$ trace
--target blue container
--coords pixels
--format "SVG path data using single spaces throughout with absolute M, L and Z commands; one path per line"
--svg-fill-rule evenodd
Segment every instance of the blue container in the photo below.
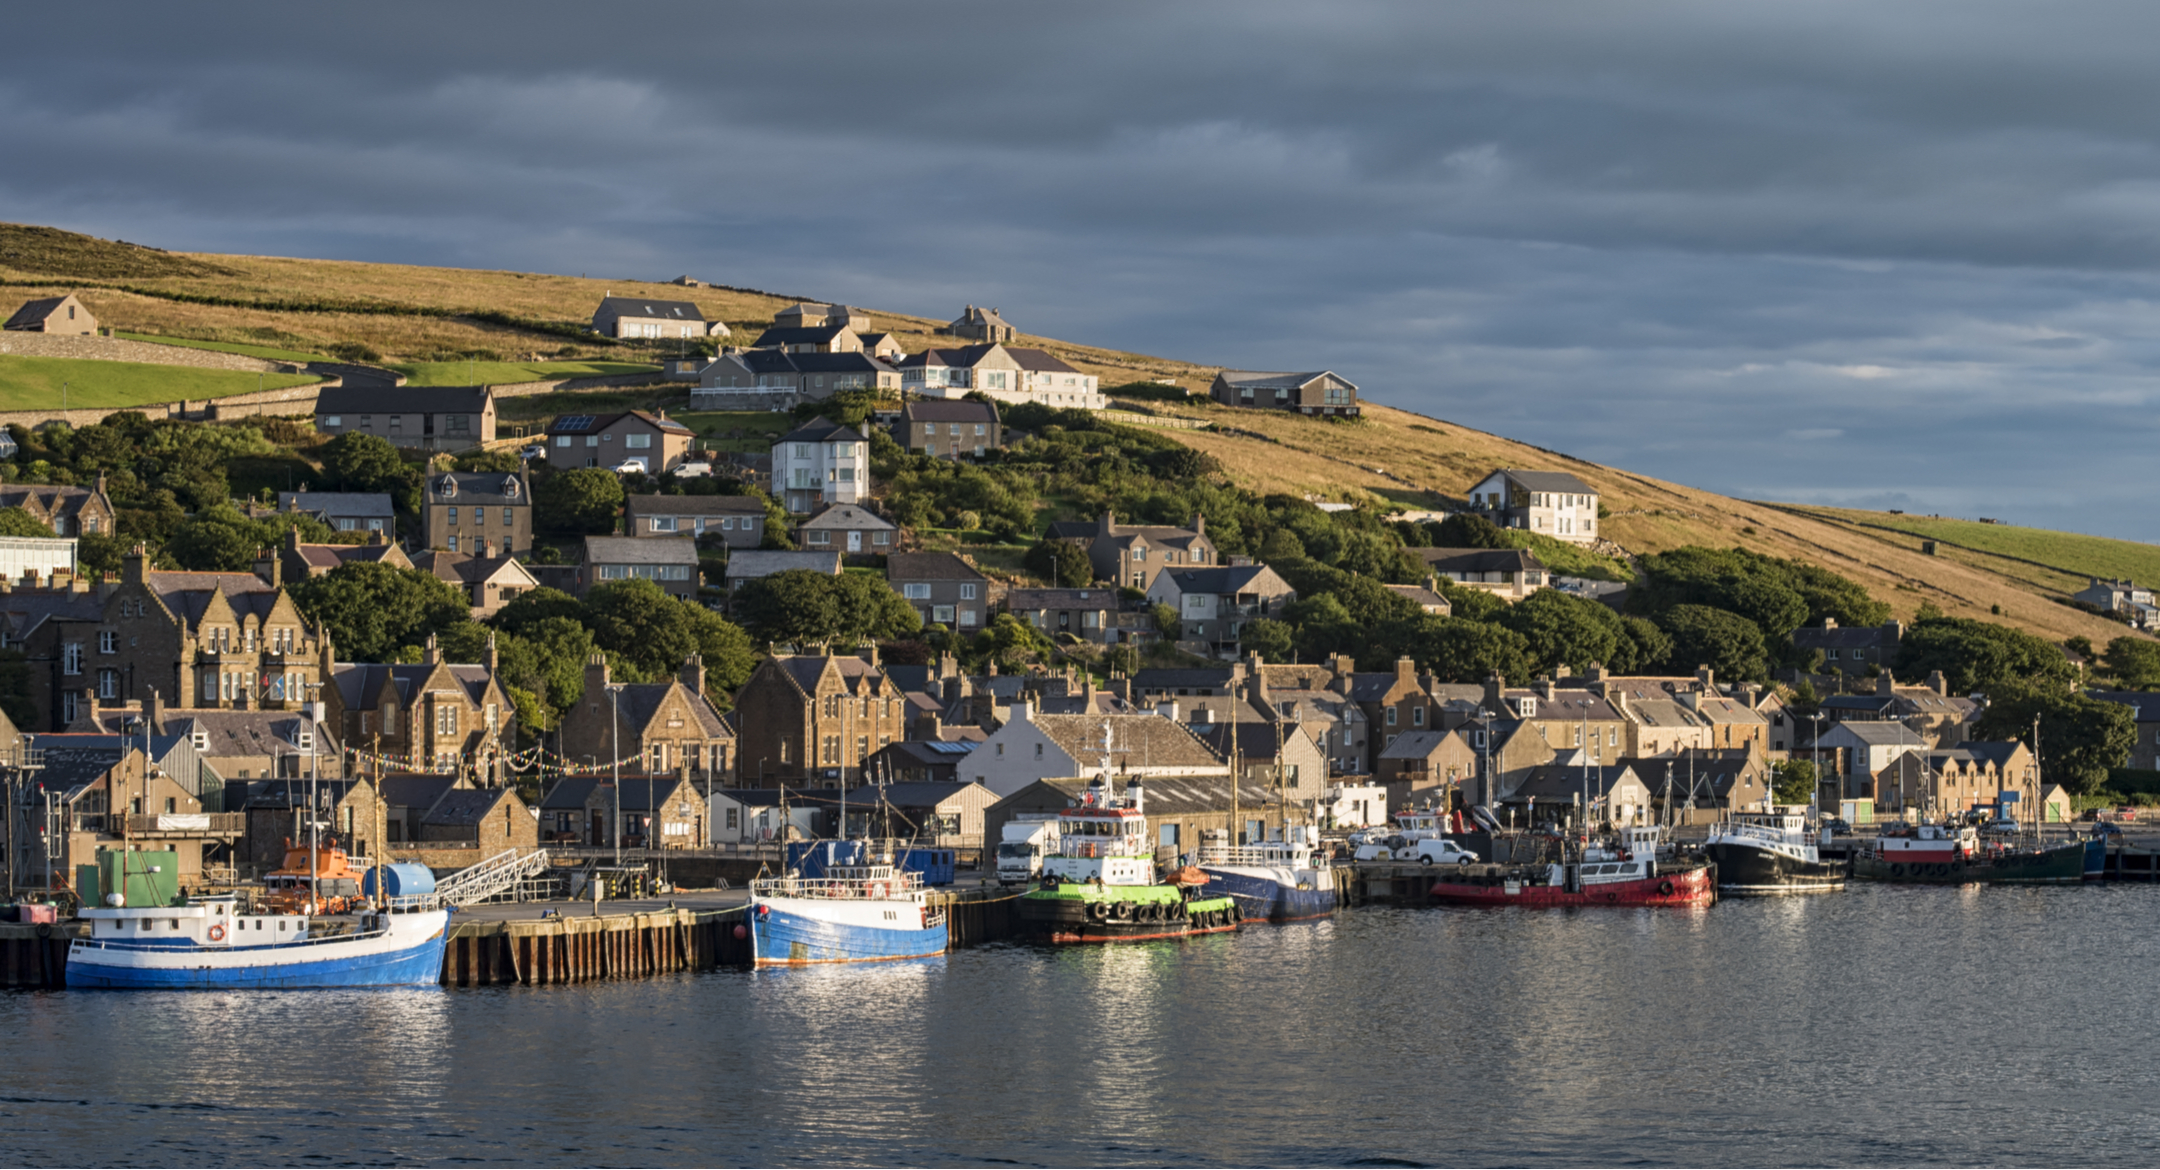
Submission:
M 428 867 L 414 863 L 393 863 L 378 869 L 372 868 L 367 871 L 362 884 L 363 893 L 369 896 L 376 895 L 377 873 L 387 874 L 383 884 L 391 897 L 405 897 L 431 894 L 437 889 L 432 872 Z

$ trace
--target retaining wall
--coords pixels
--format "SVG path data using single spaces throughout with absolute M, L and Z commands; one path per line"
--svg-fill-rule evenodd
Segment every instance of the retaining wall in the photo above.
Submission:
M 634 386 L 653 386 L 672 388 L 662 373 L 649 373 L 583 377 L 509 384 L 496 384 L 489 387 L 497 398 L 528 396 L 563 391 Z
M 95 336 L 7 332 L 0 334 L 0 354 L 21 356 L 120 361 L 247 372 L 298 373 L 301 366 L 232 353 Z

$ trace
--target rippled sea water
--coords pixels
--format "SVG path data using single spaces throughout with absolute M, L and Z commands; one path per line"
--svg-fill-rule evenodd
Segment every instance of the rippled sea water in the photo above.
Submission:
M 1065 951 L 1001 945 L 901 966 L 704 974 L 573 988 L 245 994 L 26 992 L 0 994 L 0 1164 L 604 1164 L 1439 1165 L 2150 1164 L 2160 1149 L 2160 1063 L 2154 1056 L 2160 888 L 1966 889 L 1865 887 L 1819 898 L 1725 902 L 1704 911 L 1361 909 L 1322 923 L 1256 928 L 1186 943 Z

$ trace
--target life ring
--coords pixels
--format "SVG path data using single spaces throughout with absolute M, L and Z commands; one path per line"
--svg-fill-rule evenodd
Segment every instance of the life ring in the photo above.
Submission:
M 1610 892 L 1606 895 L 1608 902 L 1617 902 L 1617 893 Z
M 1658 888 L 1660 894 L 1666 896 L 1671 896 L 1675 891 L 1674 883 L 1668 879 L 1661 882 Z
M 208 928 L 207 935 L 209 941 L 216 942 L 223 941 L 226 936 L 226 928 L 221 924 L 213 924 Z

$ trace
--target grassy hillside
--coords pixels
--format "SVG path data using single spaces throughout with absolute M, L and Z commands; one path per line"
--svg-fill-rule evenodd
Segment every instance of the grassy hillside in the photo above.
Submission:
M 317 382 L 314 376 L 251 373 L 123 362 L 11 356 L 0 356 L 0 410 L 60 408 L 66 384 L 65 403 L 72 408 L 116 408 L 189 399 L 198 400 Z
M 1471 485 L 1495 467 L 1572 471 L 1600 491 L 1610 512 L 1604 535 L 1637 554 L 1701 543 L 1800 558 L 1852 576 L 1908 618 L 1925 601 L 1954 614 L 2005 621 L 2053 640 L 2082 634 L 2098 641 L 2123 633 L 2123 627 L 2051 601 L 2092 574 L 2160 580 L 2138 557 L 2160 554 L 2129 542 L 2032 541 L 2031 531 L 1970 524 L 1979 534 L 1936 534 L 1959 545 L 1931 558 L 1919 553 L 1919 520 L 1746 502 L 1587 462 L 1417 414 L 1372 403 L 1363 421 L 1335 422 L 1195 402 L 1144 404 L 1177 440 L 1215 456 L 1239 483 L 1257 490 L 1426 508 L 1456 505 Z M 18 298 L 76 290 L 106 326 L 196 340 L 315 353 L 362 345 L 395 364 L 440 363 L 429 372 L 460 384 L 472 376 L 462 360 L 470 354 L 517 364 L 509 380 L 587 372 L 597 363 L 644 361 L 670 349 L 603 344 L 573 336 L 605 292 L 691 300 L 747 341 L 797 298 L 738 288 L 689 288 L 647 281 L 265 257 L 173 254 L 46 229 L 0 225 L 0 283 Z M 1019 343 L 1044 348 L 1113 385 L 1163 377 L 1197 390 L 1213 378 L 1213 367 L 1024 335 Z M 907 351 L 954 343 L 932 332 L 940 322 L 873 309 L 876 324 L 895 333 Z M 521 398 L 505 405 L 505 418 L 530 419 L 570 404 L 629 405 L 622 395 L 576 395 L 557 402 Z M 764 432 L 780 418 L 699 418 L 701 432 Z M 678 407 L 679 393 L 652 398 Z M 730 441 L 755 447 L 763 434 Z

